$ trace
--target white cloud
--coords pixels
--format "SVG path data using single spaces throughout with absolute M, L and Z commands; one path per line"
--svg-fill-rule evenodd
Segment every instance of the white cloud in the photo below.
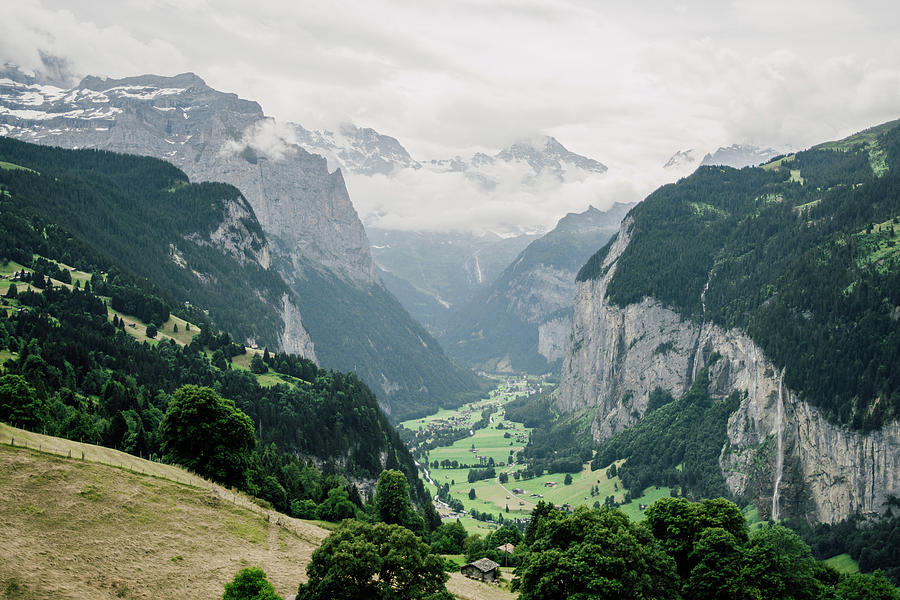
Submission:
M 250 147 L 258 154 L 273 160 L 282 160 L 287 154 L 296 152 L 297 144 L 296 131 L 288 125 L 280 123 L 272 118 L 266 118 L 251 125 L 244 131 L 240 140 L 229 140 L 222 146 L 221 153 L 239 153 Z
M 535 132 L 553 135 L 568 147 L 613 167 L 596 192 L 614 194 L 612 181 L 639 191 L 659 181 L 652 173 L 677 149 L 694 148 L 701 154 L 732 142 L 795 148 L 842 136 L 900 115 L 900 36 L 895 35 L 900 6 L 895 0 L 714 1 L 710 0 L 599 2 L 592 0 L 465 0 L 454 2 L 391 0 L 315 2 L 211 0 L 78 0 L 36 0 L 10 3 L 0 24 L 0 55 L 32 69 L 40 67 L 39 49 L 68 59 L 76 72 L 113 76 L 195 71 L 213 87 L 259 101 L 268 115 L 321 130 L 348 121 L 397 137 L 417 159 L 442 158 L 496 150 Z M 431 199 L 472 196 L 463 184 L 438 183 L 420 172 L 396 190 L 376 184 L 354 183 L 354 203 L 390 211 L 390 198 L 427 197 L 428 206 L 460 224 L 466 219 Z M 506 214 L 541 223 L 547 211 L 535 209 L 535 199 L 512 196 Z M 504 212 L 498 195 L 476 211 L 497 221 Z M 588 191 L 566 187 L 566 194 L 590 196 Z M 563 206 L 569 198 L 556 195 L 551 202 Z
M 521 184 L 523 171 L 515 166 L 507 165 L 490 172 L 497 181 L 496 187 L 487 189 L 461 172 L 442 173 L 427 169 L 401 169 L 390 176 L 380 175 L 372 176 L 346 175 L 348 187 L 360 217 L 367 226 L 389 229 L 420 230 L 451 230 L 504 233 L 541 232 L 551 229 L 561 216 L 569 212 L 583 212 L 590 204 L 602 210 L 617 202 L 637 202 L 660 184 L 671 179 L 672 174 L 661 170 L 639 176 L 620 168 L 603 175 L 562 182 L 551 175 L 546 175 L 526 186 Z

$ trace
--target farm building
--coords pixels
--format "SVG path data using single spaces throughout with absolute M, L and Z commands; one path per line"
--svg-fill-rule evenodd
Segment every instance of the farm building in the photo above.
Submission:
M 515 549 L 514 545 L 510 543 L 507 543 L 497 547 L 497 550 L 508 553 L 509 554 L 513 554 Z
M 461 573 L 469 578 L 491 583 L 496 581 L 499 577 L 498 569 L 500 565 L 497 563 L 487 558 L 483 558 L 468 564 L 461 567 Z

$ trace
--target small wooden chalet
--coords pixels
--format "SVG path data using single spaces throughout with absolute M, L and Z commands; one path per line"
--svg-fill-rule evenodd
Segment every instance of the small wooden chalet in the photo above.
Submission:
M 492 583 L 499 579 L 500 575 L 498 571 L 499 564 L 487 558 L 483 558 L 468 564 L 461 567 L 461 573 L 467 577 L 485 582 Z
M 506 543 L 497 547 L 497 550 L 508 553 L 509 554 L 513 554 L 515 549 L 514 545 L 510 543 Z

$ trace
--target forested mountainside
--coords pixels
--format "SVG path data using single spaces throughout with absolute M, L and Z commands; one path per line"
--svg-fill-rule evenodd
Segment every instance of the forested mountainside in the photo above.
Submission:
M 885 512 L 889 497 L 900 493 L 900 265 L 900 129 L 896 120 L 846 139 L 774 160 L 759 168 L 703 167 L 680 182 L 660 188 L 629 213 L 616 237 L 588 261 L 579 274 L 571 351 L 564 362 L 558 405 L 564 412 L 588 415 L 595 441 L 603 443 L 650 412 L 654 393 L 679 398 L 706 372 L 712 399 L 740 396 L 737 408 L 722 417 L 728 423 L 717 461 L 729 493 L 755 502 L 774 517 L 793 515 L 831 523 L 857 513 L 870 517 Z
M 366 234 L 351 201 L 341 171 L 328 172 L 325 158 L 308 153 L 297 144 L 290 125 L 282 126 L 264 115 L 258 104 L 212 89 L 193 73 L 167 77 L 149 75 L 116 80 L 88 77 L 71 90 L 39 85 L 12 69 L 0 81 L 0 133 L 30 142 L 74 148 L 94 148 L 158 157 L 180 167 L 192 182 L 221 181 L 234 185 L 248 202 L 268 242 L 268 259 L 290 291 L 273 306 L 280 314 L 278 348 L 319 360 L 324 367 L 356 372 L 378 395 L 382 408 L 397 420 L 426 412 L 441 404 L 457 404 L 478 393 L 482 384 L 472 372 L 455 365 L 385 289 L 377 277 Z M 336 303 L 318 293 L 323 282 L 342 299 Z M 390 308 L 381 315 L 370 311 L 371 304 Z M 390 345 L 391 355 L 376 350 Z
M 623 307 L 649 296 L 689 317 L 711 321 L 727 329 L 735 327 L 745 330 L 775 364 L 785 369 L 785 384 L 840 422 L 858 429 L 877 428 L 900 413 L 900 245 L 900 131 L 894 122 L 883 127 L 885 132 L 801 152 L 756 169 L 704 168 L 677 184 L 661 188 L 633 210 L 629 246 L 623 251 L 606 293 L 610 303 Z M 594 256 L 579 274 L 580 281 L 601 276 L 606 249 Z
M 277 294 L 287 293 L 278 275 L 244 259 L 263 248 L 249 246 L 256 240 L 228 220 L 227 202 L 245 205 L 236 188 L 222 184 L 189 184 L 182 172 L 161 160 L 90 150 L 61 150 L 0 138 L 0 258 L 14 281 L 4 283 L 6 308 L 0 311 L 0 341 L 4 358 L 1 399 L 4 420 L 55 435 L 101 444 L 146 456 L 164 454 L 159 426 L 175 391 L 191 385 L 208 386 L 252 418 L 257 443 L 245 480 L 228 481 L 267 499 L 288 513 L 293 501 L 325 502 L 331 490 L 353 482 L 370 487 L 383 468 L 403 469 L 412 484 L 417 502 L 430 507 L 410 455 L 379 408 L 375 395 L 355 375 L 322 369 L 308 359 L 282 353 L 255 355 L 252 371 L 231 362 L 248 351 L 212 326 L 203 310 L 207 299 L 231 293 L 250 312 L 253 290 L 241 291 L 247 281 L 275 281 Z M 248 246 L 234 250 L 211 244 L 208 232 L 221 229 L 223 215 L 228 232 Z M 226 318 L 242 306 L 209 304 L 210 317 Z M 125 317 L 137 323 L 146 341 L 139 342 L 125 325 Z M 259 231 L 249 206 L 242 224 L 248 232 Z M 93 275 L 72 283 L 72 267 Z M 182 320 L 170 318 L 174 313 L 194 323 L 194 330 Z M 178 257 L 168 249 L 178 243 Z
M 75 151 L 34 145 L 0 137 L 0 160 L 26 168 L 0 170 L 0 183 L 4 190 L 2 200 L 7 229 L 13 227 L 12 216 L 37 217 L 73 233 L 81 243 L 89 246 L 132 274 L 154 281 L 163 291 L 169 305 L 181 305 L 188 301 L 207 311 L 216 325 L 228 329 L 235 337 L 275 348 L 281 335 L 280 309 L 285 297 L 293 295 L 281 278 L 269 265 L 267 240 L 248 203 L 234 186 L 215 183 L 190 184 L 183 173 L 165 161 L 98 151 Z M 3 240 L 9 257 L 23 242 L 15 238 Z M 82 257 L 71 247 L 62 262 L 80 264 Z
M 634 204 L 616 203 L 605 212 L 592 207 L 582 213 L 571 213 L 562 218 L 553 230 L 529 244 L 489 286 L 481 291 L 468 303 L 452 312 L 443 335 L 439 338 L 449 354 L 469 364 L 491 370 L 510 370 L 540 373 L 558 369 L 571 328 L 571 312 L 574 301 L 576 273 L 586 260 L 614 234 L 624 216 Z

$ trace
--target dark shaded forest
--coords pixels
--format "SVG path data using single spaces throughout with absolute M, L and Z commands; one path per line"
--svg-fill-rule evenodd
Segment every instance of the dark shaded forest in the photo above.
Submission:
M 6 221 L 17 216 L 36 226 L 40 223 L 47 235 L 58 237 L 61 230 L 68 232 L 65 245 L 61 239 L 52 239 L 55 255 L 41 240 L 29 239 L 19 224 L 5 223 L 9 237 L 0 243 L 4 256 L 29 262 L 32 252 L 91 272 L 113 268 L 154 283 L 156 294 L 174 307 L 188 303 L 208 311 L 210 320 L 239 340 L 256 339 L 262 344 L 276 345 L 281 335 L 280 309 L 283 295 L 291 293 L 277 272 L 260 267 L 253 255 L 267 242 L 246 200 L 234 186 L 216 183 L 189 184 L 186 174 L 162 160 L 94 150 L 72 150 L 32 145 L 0 136 L 0 160 L 27 167 L 23 169 L 0 169 L 0 208 Z M 230 224 L 228 233 L 242 236 L 246 247 L 224 253 L 211 238 L 233 209 L 251 216 Z

